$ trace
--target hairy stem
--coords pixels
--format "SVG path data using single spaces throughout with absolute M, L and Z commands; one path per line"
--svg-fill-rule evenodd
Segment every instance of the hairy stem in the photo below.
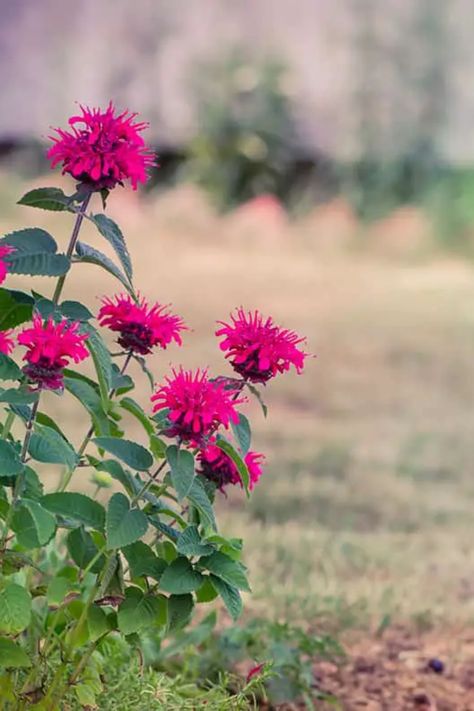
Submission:
M 14 512 L 15 507 L 22 490 L 24 479 L 24 470 L 17 475 L 13 491 L 12 500 L 5 521 L 3 533 L 0 545 L 0 549 L 3 551 L 5 547 Z M 26 430 L 21 452 L 21 460 L 24 465 L 26 460 L 30 441 L 39 406 L 41 391 L 39 391 L 37 400 L 33 405 L 31 411 L 26 427 Z
M 73 254 L 84 217 L 92 195 L 90 192 L 84 199 L 80 210 L 77 214 L 76 219 L 71 236 L 66 255 L 70 259 Z M 53 299 L 54 304 L 57 304 L 61 295 L 67 275 L 64 275 L 59 278 L 54 292 Z
M 79 462 L 87 447 L 94 433 L 94 425 L 91 425 L 78 450 L 78 462 Z M 68 486 L 77 467 L 77 466 L 71 470 L 67 471 L 58 488 L 58 491 L 63 492 Z M 129 352 L 126 357 L 119 374 L 124 374 L 132 358 L 132 352 Z M 115 394 L 115 389 L 112 389 L 109 393 L 109 398 L 113 398 Z

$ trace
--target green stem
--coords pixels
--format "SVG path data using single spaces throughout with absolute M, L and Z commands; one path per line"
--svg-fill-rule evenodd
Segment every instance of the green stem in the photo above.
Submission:
M 78 450 L 78 457 L 77 461 L 79 462 L 87 447 L 94 433 L 94 425 L 91 425 Z M 63 492 L 68 486 L 77 467 L 77 466 L 71 470 L 67 471 L 60 483 L 58 490 L 59 492 Z M 130 350 L 126 357 L 120 372 L 123 375 L 129 364 L 133 354 Z M 112 389 L 109 394 L 109 398 L 113 398 L 115 394 L 115 389 Z
M 138 501 L 143 496 L 153 483 L 155 483 L 158 476 L 167 464 L 167 460 L 165 459 L 154 474 L 150 476 L 150 479 L 145 483 L 141 489 L 133 498 L 131 502 L 131 506 L 134 506 Z
M 5 440 L 7 439 L 14 421 L 15 419 L 15 413 L 9 411 L 7 417 L 3 426 L 2 435 L 1 439 Z
M 0 546 L 0 550 L 4 551 L 8 534 L 11 524 L 15 507 L 22 490 L 24 481 L 24 468 L 17 476 L 13 491 L 12 500 L 5 521 L 3 533 Z M 33 405 L 31 411 L 26 427 L 26 430 L 20 457 L 23 464 L 25 463 L 27 456 L 30 441 L 39 406 L 41 391 L 39 391 L 37 400 Z
M 81 206 L 80 212 L 78 212 L 71 236 L 66 255 L 69 259 L 72 257 L 77 241 L 83 220 L 88 206 L 91 199 L 92 193 L 89 193 L 85 198 Z M 64 285 L 66 278 L 66 274 L 58 278 L 52 301 L 54 304 L 58 304 Z

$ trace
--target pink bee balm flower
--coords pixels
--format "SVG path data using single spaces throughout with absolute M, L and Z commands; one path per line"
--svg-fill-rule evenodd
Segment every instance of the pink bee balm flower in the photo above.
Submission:
M 0 285 L 5 280 L 8 270 L 8 263 L 3 259 L 15 251 L 15 249 L 9 245 L 0 245 Z
M 115 108 L 111 101 L 105 111 L 81 106 L 82 115 L 69 118 L 70 131 L 56 128 L 57 136 L 50 136 L 54 143 L 47 154 L 53 168 L 59 163 L 63 165 L 62 173 L 68 173 L 82 183 L 87 184 L 94 190 L 111 189 L 118 184 L 123 185 L 124 181 L 129 180 L 134 190 L 139 182 L 145 183 L 147 179 L 147 168 L 156 164 L 153 152 L 147 148 L 140 134 L 149 125 L 145 122 L 139 123 L 133 121 L 138 114 L 130 114 L 126 111 L 115 116 Z
M 0 353 L 8 355 L 12 352 L 14 345 L 14 341 L 10 337 L 11 331 L 0 331 Z
M 241 478 L 235 465 L 228 455 L 212 442 L 201 450 L 198 456 L 201 466 L 200 473 L 208 479 L 216 484 L 221 490 L 228 484 L 242 484 Z M 263 454 L 249 451 L 244 459 L 246 465 L 249 473 L 249 489 L 252 490 L 262 474 L 262 463 L 265 459 Z
M 77 322 L 72 322 L 65 319 L 56 324 L 50 317 L 45 323 L 39 315 L 35 315 L 33 319 L 33 326 L 22 331 L 18 337 L 19 344 L 26 346 L 27 351 L 24 357 L 26 363 L 23 370 L 31 382 L 36 383 L 39 387 L 55 390 L 63 388 L 63 370 L 71 360 L 77 363 L 86 358 L 89 354 L 84 344 L 89 336 L 77 332 L 81 324 Z
M 220 349 L 227 352 L 226 356 L 236 372 L 240 374 L 244 379 L 257 383 L 265 383 L 279 373 L 287 372 L 292 364 L 298 373 L 302 372 L 307 354 L 296 346 L 305 341 L 294 332 L 281 328 L 274 324 L 271 316 L 265 319 L 258 311 L 246 313 L 241 307 L 231 317 L 232 323 L 219 322 L 222 326 L 215 335 L 224 337 L 220 344 Z
M 244 399 L 235 399 L 235 391 L 227 389 L 225 381 L 209 380 L 207 370 L 199 370 L 195 371 L 181 369 L 173 372 L 173 378 L 166 377 L 166 384 L 161 386 L 152 397 L 154 404 L 153 411 L 156 412 L 165 408 L 169 408 L 168 418 L 171 422 L 171 427 L 164 433 L 171 437 L 177 437 L 181 440 L 190 442 L 194 444 L 200 444 L 220 426 L 227 428 L 231 422 L 237 423 L 240 419 L 235 406 L 241 403 Z
M 181 318 L 167 312 L 165 307 L 157 303 L 151 306 L 143 298 L 137 303 L 128 295 L 121 294 L 114 297 L 114 299 L 104 298 L 98 316 L 100 324 L 109 328 L 113 331 L 119 333 L 118 342 L 125 350 L 144 355 L 149 354 L 153 347 L 157 346 L 165 349 L 173 340 L 179 345 L 183 344 L 179 333 L 186 328 Z

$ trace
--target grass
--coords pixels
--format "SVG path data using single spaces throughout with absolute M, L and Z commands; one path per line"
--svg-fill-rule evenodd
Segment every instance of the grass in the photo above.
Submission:
M 193 192 L 182 190 L 140 206 L 129 193 L 123 192 L 124 209 L 115 194 L 109 206 L 126 233 L 135 264 L 136 280 L 144 294 L 172 304 L 192 328 L 182 352 L 175 349 L 153 358 L 152 366 L 159 377 L 174 363 L 195 366 L 208 364 L 217 371 L 226 369 L 213 337 L 214 322 L 239 304 L 273 314 L 276 320 L 308 336 L 308 349 L 318 357 L 309 361 L 304 376 L 289 375 L 271 384 L 264 395 L 271 412 L 266 421 L 256 405 L 249 407 L 254 421 L 254 448 L 267 452 L 268 468 L 249 505 L 237 490 L 219 504 L 221 525 L 233 535 L 243 535 L 253 594 L 246 599 L 246 611 L 337 629 L 358 626 L 376 626 L 384 619 L 411 620 L 414 624 L 471 622 L 474 618 L 472 520 L 474 506 L 473 429 L 474 282 L 470 264 L 424 250 L 422 258 L 398 254 L 396 260 L 366 250 L 344 248 L 338 244 L 341 216 L 292 224 L 249 211 L 218 219 Z M 87 266 L 77 268 L 68 280 L 67 298 L 83 298 L 95 310 L 98 304 L 90 295 L 98 289 L 106 294 L 116 288 L 111 278 Z M 5 231 L 27 224 L 43 226 L 65 243 L 71 218 L 17 208 L 2 218 Z M 78 440 L 78 403 L 52 397 L 49 401 L 72 438 Z M 87 225 L 85 239 L 99 244 Z M 145 382 L 139 395 L 145 404 L 148 396 Z M 88 482 L 76 480 L 77 488 L 89 488 Z M 50 282 L 40 288 L 50 294 Z M 403 238 L 403 220 L 398 227 Z

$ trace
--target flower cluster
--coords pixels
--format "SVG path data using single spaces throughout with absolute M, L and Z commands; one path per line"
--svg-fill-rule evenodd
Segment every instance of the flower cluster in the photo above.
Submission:
M 212 442 L 211 442 L 199 452 L 198 457 L 200 465 L 200 473 L 209 480 L 215 483 L 221 491 L 225 486 L 230 484 L 234 485 L 239 484 L 242 486 L 242 482 L 236 466 L 227 454 Z M 249 451 L 244 458 L 249 474 L 249 489 L 252 490 L 262 474 L 262 463 L 264 460 L 264 455 L 253 451 Z
M 305 340 L 299 337 L 295 332 L 283 329 L 274 324 L 271 317 L 265 318 L 257 311 L 247 313 L 240 307 L 235 314 L 231 314 L 231 323 L 219 322 L 223 327 L 216 331 L 216 336 L 223 336 L 220 346 L 221 350 L 226 351 L 226 355 L 235 371 L 241 375 L 244 379 L 254 383 L 265 383 L 279 373 L 287 372 L 292 365 L 301 374 L 307 354 L 297 346 Z
M 18 336 L 18 343 L 25 346 L 27 350 L 24 359 L 26 363 L 23 370 L 30 382 L 41 388 L 56 390 L 63 388 L 63 371 L 71 360 L 77 363 L 85 359 L 89 354 L 84 344 L 89 336 L 79 333 L 80 323 L 69 321 L 65 319 L 56 324 L 50 317 L 45 323 L 40 315 L 34 315 L 32 327 L 24 329 Z
M 164 349 L 173 341 L 181 346 L 180 332 L 186 328 L 181 318 L 168 312 L 165 307 L 157 303 L 151 306 L 143 298 L 135 302 L 130 295 L 119 294 L 112 299 L 104 298 L 98 316 L 100 324 L 119 334 L 118 342 L 125 350 L 142 355 L 148 355 L 156 345 Z
M 115 116 L 115 108 L 111 101 L 106 111 L 80 106 L 82 114 L 68 119 L 71 130 L 55 129 L 58 135 L 50 138 L 55 142 L 47 153 L 53 167 L 62 162 L 62 172 L 70 174 L 80 182 L 89 185 L 92 190 L 111 189 L 128 179 L 135 190 L 139 182 L 145 183 L 147 179 L 147 168 L 156 164 L 153 152 L 147 148 L 140 134 L 149 124 L 143 122 L 139 123 L 134 121 L 137 114 L 130 114 L 126 111 Z
M 7 274 L 8 268 L 8 264 L 4 258 L 8 256 L 16 250 L 9 245 L 0 245 L 0 285 L 5 279 Z
M 207 370 L 185 370 L 181 369 L 177 371 L 173 370 L 173 376 L 166 378 L 166 384 L 161 386 L 152 397 L 153 411 L 157 412 L 165 408 L 169 410 L 168 417 L 171 424 L 165 433 L 169 437 L 178 437 L 181 441 L 190 443 L 194 446 L 200 446 L 221 426 L 228 428 L 231 422 L 235 423 L 239 422 L 239 415 L 235 407 L 244 401 L 233 389 L 227 389 L 225 381 L 209 379 Z

